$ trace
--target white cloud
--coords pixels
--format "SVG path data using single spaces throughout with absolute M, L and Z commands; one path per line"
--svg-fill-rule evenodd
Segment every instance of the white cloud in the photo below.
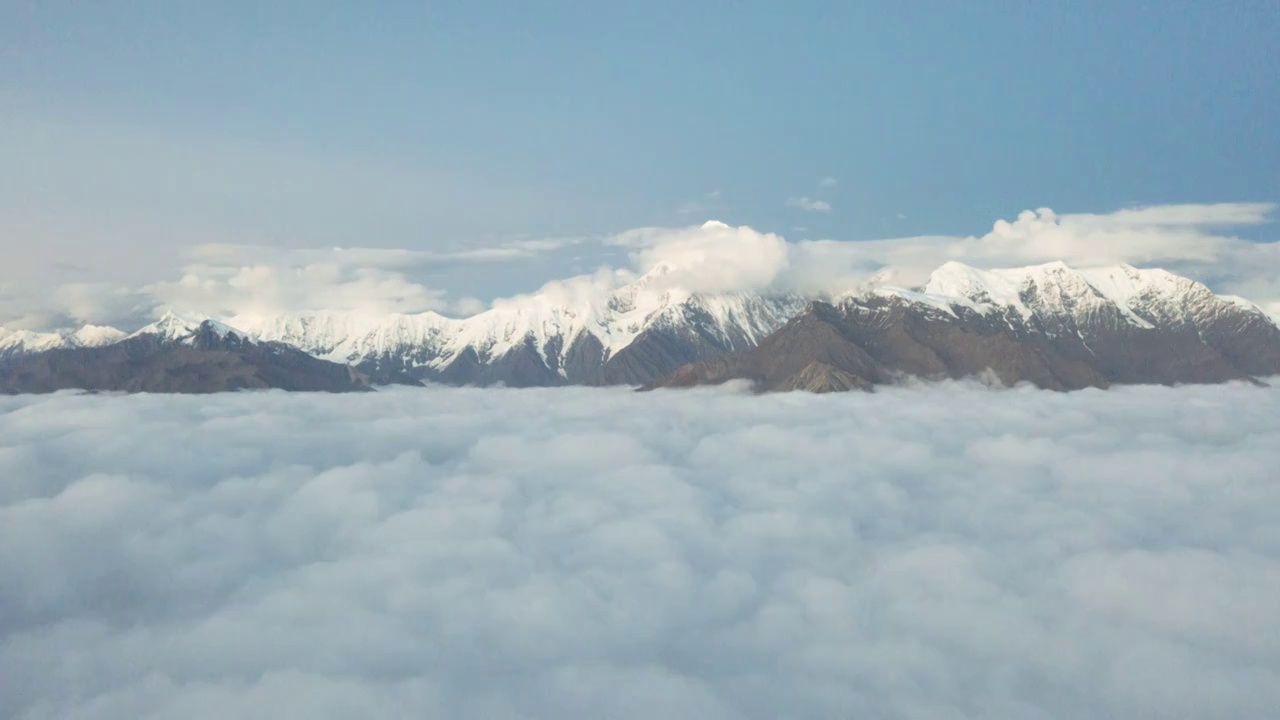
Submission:
M 826 213 L 831 211 L 831 205 L 825 201 L 813 199 L 806 197 L 801 196 L 789 198 L 786 202 L 787 206 L 803 210 L 809 212 L 817 212 Z
M 492 244 L 427 251 L 396 248 L 356 247 L 312 248 L 284 248 L 256 245 L 213 243 L 197 245 L 186 251 L 185 255 L 192 262 L 215 265 L 284 264 L 298 266 L 313 264 L 338 264 L 351 267 L 377 267 L 385 269 L 404 269 L 436 264 L 473 262 L 478 263 L 498 262 L 531 257 L 576 245 L 588 241 L 586 237 L 567 237 L 563 238 L 512 239 Z
M 83 323 L 98 324 L 109 324 L 120 318 L 137 316 L 149 310 L 153 300 L 131 288 L 123 285 L 107 283 L 67 283 L 52 289 L 52 298 L 67 316 Z
M 394 251 L 346 250 L 336 249 L 328 252 L 304 251 L 292 259 L 289 253 L 278 253 L 277 262 L 247 265 L 203 263 L 188 265 L 179 280 L 156 283 L 145 289 L 159 307 L 209 314 L 220 317 L 261 316 L 293 311 L 333 310 L 374 313 L 415 312 L 445 307 L 443 293 L 413 281 L 400 268 L 406 254 Z M 368 264 L 389 255 L 391 269 Z
M 579 308 L 596 304 L 610 291 L 636 278 L 630 271 L 602 268 L 596 272 L 548 282 L 533 293 L 515 295 L 494 300 L 491 306 L 498 307 L 526 306 L 533 303 L 557 307 Z
M 1121 224 L 1131 226 L 1210 226 L 1217 225 L 1234 226 L 1266 223 L 1275 209 L 1275 203 L 1217 203 L 1205 204 L 1160 205 L 1126 209 L 1103 215 L 1089 214 L 1077 214 L 1064 216 L 1076 223 L 1083 224 L 1094 222 L 1105 225 Z
M 798 243 L 791 246 L 789 271 L 784 281 L 801 287 L 829 291 L 851 288 L 878 270 L 891 267 L 894 282 L 905 285 L 921 284 L 933 269 L 952 259 L 983 267 L 1007 267 L 1061 260 L 1071 265 L 1086 266 L 1128 263 L 1140 266 L 1160 266 L 1206 281 L 1217 291 L 1243 295 L 1264 304 L 1280 299 L 1280 256 L 1274 243 L 1256 243 L 1219 233 L 1213 228 L 1224 225 L 1260 224 L 1268 221 L 1274 204 L 1222 204 L 1169 206 L 1123 210 L 1108 214 L 1057 214 L 1047 208 L 1020 213 L 1014 221 L 1000 220 L 983 236 L 924 236 L 857 242 L 826 240 Z
M 1012 221 L 1000 220 L 983 236 L 922 236 L 858 242 L 822 240 L 787 243 L 781 236 L 717 222 L 677 228 L 637 228 L 604 239 L 605 245 L 629 249 L 630 264 L 577 277 L 549 282 L 535 294 L 542 302 L 583 305 L 598 301 L 603 294 L 663 265 L 668 271 L 653 289 L 676 288 L 700 293 L 774 288 L 820 293 L 840 293 L 858 287 L 876 274 L 882 281 L 908 286 L 923 283 L 931 271 L 950 259 L 985 267 L 1015 266 L 1058 260 L 1081 266 L 1127 262 L 1143 266 L 1158 265 L 1208 282 L 1216 291 L 1249 297 L 1274 313 L 1280 313 L 1280 246 L 1245 241 L 1214 230 L 1225 223 L 1265 223 L 1272 206 L 1228 204 L 1127 209 L 1109 214 L 1057 214 L 1048 208 L 1022 212 Z M 367 250 L 347 258 L 351 264 L 372 263 L 395 270 L 439 258 L 393 251 Z M 347 305 L 379 296 L 354 284 Z M 443 298 L 425 293 L 416 297 L 422 307 L 442 306 Z M 414 296 L 392 292 L 394 307 L 406 307 Z M 314 297 L 336 303 L 344 293 L 325 290 Z M 498 305 L 530 301 L 531 295 L 519 295 L 496 301 Z M 306 261 L 320 262 L 324 256 L 305 256 Z
M 919 236 L 867 241 L 820 240 L 785 243 L 780 237 L 742 226 L 734 229 L 719 223 L 681 228 L 639 228 L 610 237 L 605 243 L 633 249 L 633 269 L 642 273 L 661 263 L 682 269 L 677 282 L 688 287 L 728 290 L 771 287 L 817 293 L 842 293 L 858 287 L 876 274 L 884 281 L 907 286 L 922 284 L 934 268 L 954 259 L 981 267 L 1009 267 L 1060 260 L 1079 266 L 1129 263 L 1141 266 L 1161 266 L 1206 282 L 1216 291 L 1243 296 L 1280 315 L 1280 244 L 1252 242 L 1218 232 L 1217 227 L 1229 224 L 1259 224 L 1267 222 L 1274 206 L 1262 204 L 1224 204 L 1127 209 L 1108 214 L 1057 214 L 1046 208 L 1020 213 L 1016 219 L 995 221 L 991 231 L 981 236 Z M 631 279 L 623 273 L 618 281 Z
M 827 176 L 820 179 L 818 183 L 818 187 L 827 188 L 836 186 L 838 182 L 837 178 L 829 176 Z
M 488 305 L 481 300 L 472 296 L 467 296 L 456 300 L 453 304 L 453 311 L 458 315 L 464 317 L 480 313 L 487 309 Z
M 701 226 L 637 228 L 603 238 L 510 239 L 483 246 L 424 251 L 378 248 L 285 249 L 209 242 L 190 249 L 186 267 L 175 278 L 145 285 L 115 284 L 92 280 L 40 284 L 41 292 L 18 280 L 0 281 L 0 311 L 9 326 L 38 328 L 71 321 L 105 323 L 120 315 L 170 306 L 225 316 L 320 309 L 375 312 L 475 309 L 485 292 L 466 282 L 451 288 L 461 299 L 454 301 L 432 283 L 441 279 L 441 268 L 501 285 L 505 267 L 530 269 L 513 285 L 544 283 L 570 265 L 577 274 L 595 267 L 602 272 L 550 281 L 546 299 L 606 292 L 662 264 L 674 270 L 663 285 L 708 292 L 773 288 L 837 294 L 860 286 L 875 274 L 886 281 L 909 286 L 922 283 L 933 269 L 952 259 L 983 267 L 1008 267 L 1059 260 L 1078 266 L 1124 263 L 1162 267 L 1203 281 L 1216 291 L 1249 298 L 1280 317 L 1280 244 L 1251 242 L 1230 235 L 1231 226 L 1267 223 L 1275 208 L 1271 204 L 1229 203 L 1133 208 L 1105 214 L 1058 214 L 1047 208 L 1021 212 L 1015 219 L 995 221 L 990 232 L 977 236 L 936 235 L 866 241 L 810 240 L 788 243 L 779 235 L 713 222 Z M 486 297 L 527 298 L 499 287 Z M 481 269 L 451 270 L 463 264 L 477 264 Z
M 584 243 L 588 237 L 513 239 L 490 245 L 428 251 L 365 247 L 293 248 L 227 243 L 202 243 L 182 250 L 183 262 L 174 279 L 164 279 L 139 286 L 122 283 L 72 281 L 59 283 L 41 283 L 39 292 L 29 283 L 0 280 L 0 326 L 38 329 L 87 323 L 137 326 L 168 309 L 225 317 L 322 310 L 379 313 L 409 313 L 432 309 L 475 309 L 477 301 L 469 297 L 450 303 L 443 292 L 420 279 L 428 271 L 459 264 L 493 264 L 525 261 Z
M 670 269 L 659 284 L 697 292 L 719 292 L 760 289 L 769 286 L 778 274 L 786 267 L 788 248 L 784 238 L 771 233 L 761 233 L 745 226 L 733 227 L 714 221 L 710 221 L 701 226 L 668 232 L 632 255 L 637 269 L 643 275 L 661 266 Z
M 355 396 L 255 393 L 208 397 L 74 396 L 0 398 L 0 710 L 0 716 L 29 718 L 414 717 L 487 718 L 1064 717 L 1266 717 L 1280 704 L 1280 565 L 1272 517 L 1280 499 L 1280 393 L 1241 385 L 1078 392 L 996 391 L 950 384 L 844 396 L 745 396 L 722 392 L 408 390 Z
M 429 251 L 383 248 L 284 249 L 233 245 L 204 245 L 193 249 L 192 260 L 178 281 L 157 283 L 145 289 L 162 308 L 173 307 L 229 318 L 318 310 L 366 313 L 413 313 L 428 310 L 476 310 L 478 301 L 470 296 L 451 303 L 442 291 L 419 279 L 428 270 L 456 264 L 495 264 L 522 261 L 587 242 L 585 237 L 514 239 L 487 246 Z
M 438 264 L 456 262 L 506 262 L 532 258 L 587 242 L 589 237 L 566 237 L 564 238 L 542 238 L 509 240 L 495 245 L 452 250 L 419 253 L 424 261 Z
M 700 225 L 675 228 L 651 227 L 633 229 L 605 238 L 603 245 L 627 249 L 629 264 L 625 267 L 602 266 L 593 272 L 546 283 L 535 292 L 500 298 L 491 303 L 496 307 L 543 305 L 574 308 L 599 307 L 610 292 L 647 274 L 645 291 L 659 293 L 668 291 L 712 293 L 769 289 L 787 268 L 789 247 L 783 237 L 770 233 L 762 233 L 746 226 L 735 227 L 713 220 Z

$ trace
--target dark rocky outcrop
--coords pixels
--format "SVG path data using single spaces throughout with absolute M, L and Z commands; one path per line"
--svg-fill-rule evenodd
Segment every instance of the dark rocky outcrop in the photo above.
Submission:
M 368 379 L 352 367 L 318 359 L 283 343 L 253 341 L 205 322 L 185 337 L 174 339 L 144 334 L 101 347 L 61 348 L 14 358 L 0 372 L 0 393 L 44 393 L 67 389 L 163 393 L 209 393 L 236 390 L 275 388 L 296 391 L 350 392 L 371 390 Z
M 1102 313 L 1079 318 L 1069 315 L 1024 318 L 1013 312 L 983 312 L 958 304 L 949 310 L 897 297 L 871 295 L 835 305 L 816 301 L 753 349 L 687 365 L 644 388 L 683 387 L 746 379 L 759 391 L 803 390 L 825 392 L 865 389 L 910 377 L 930 380 L 981 377 L 1006 385 L 1025 383 L 1052 390 L 1070 390 L 1122 383 L 1166 384 L 1223 382 L 1280 374 L 1280 331 L 1265 318 L 1249 311 L 1217 308 L 1210 314 L 1141 325 Z

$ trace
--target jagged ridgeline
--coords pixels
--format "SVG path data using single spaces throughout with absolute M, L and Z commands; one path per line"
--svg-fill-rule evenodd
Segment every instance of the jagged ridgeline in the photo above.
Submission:
M 0 393 L 37 393 L 71 389 L 167 393 L 201 393 L 270 388 L 300 391 L 348 392 L 371 390 L 369 380 L 351 366 L 320 359 L 285 343 L 258 340 L 214 320 L 189 321 L 171 314 L 129 336 L 110 329 L 92 328 L 69 334 L 21 338 L 36 341 L 35 349 L 28 351 L 9 341 L 0 357 Z
M 981 271 L 952 262 L 936 271 L 924 287 L 913 291 L 884 288 L 831 302 L 815 302 L 751 350 L 687 365 L 647 386 L 676 387 L 747 379 L 759 390 L 839 391 L 901 381 L 905 378 L 936 379 L 978 377 L 1004 385 L 1027 383 L 1043 388 L 1065 390 L 1121 384 L 1213 383 L 1280 375 L 1280 328 L 1259 308 L 1239 298 L 1216 296 L 1201 284 L 1161 270 L 1139 270 L 1126 266 L 1077 271 L 1058 263 L 1014 270 Z
M 75 382 L 126 385 L 126 389 L 186 386 L 181 383 L 128 377 L 138 351 L 110 350 L 116 346 L 188 349 L 165 360 L 167 378 L 202 352 L 239 353 L 235 372 L 227 371 L 228 386 L 334 390 L 328 365 L 348 374 L 351 389 L 382 383 L 429 382 L 463 385 L 547 386 L 568 385 L 688 386 L 743 378 L 762 390 L 836 391 L 867 388 L 912 377 L 928 379 L 984 377 L 1003 384 L 1025 382 L 1051 389 L 1103 387 L 1116 383 L 1200 383 L 1264 377 L 1280 373 L 1280 330 L 1264 311 L 1243 299 L 1216 295 L 1200 283 L 1160 270 L 1141 270 L 1126 266 L 1074 270 L 1060 263 L 1007 270 L 983 270 L 948 262 L 918 288 L 877 287 L 820 299 L 785 293 L 690 293 L 669 286 L 664 266 L 615 291 L 571 300 L 548 294 L 526 296 L 461 320 L 430 313 L 378 316 L 328 312 L 228 319 L 228 323 L 172 316 L 132 334 L 89 326 L 73 333 L 0 333 L 0 376 L 13 392 L 16 371 L 26 378 L 46 376 L 45 387 Z M 326 364 L 284 363 L 293 372 L 312 371 L 305 381 L 277 372 L 289 350 Z M 116 369 L 111 383 L 75 367 L 80 356 Z M 204 335 L 223 339 L 199 348 L 189 339 L 207 324 Z M 223 389 L 218 381 L 201 381 L 199 388 Z M 227 348 L 227 337 L 237 338 L 237 349 Z M 45 361 L 31 359 L 56 351 Z

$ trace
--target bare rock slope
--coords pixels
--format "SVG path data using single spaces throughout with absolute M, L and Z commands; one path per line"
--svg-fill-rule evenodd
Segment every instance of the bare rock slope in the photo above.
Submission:
M 1139 270 L 1128 266 L 1078 271 L 1058 263 L 1006 271 L 983 271 L 950 262 L 935 272 L 923 289 L 880 288 L 831 303 L 815 302 L 752 349 L 687 365 L 645 387 L 679 387 L 746 379 L 761 391 L 802 389 L 817 392 L 864 389 L 910 377 L 928 379 L 983 377 L 1008 385 L 1023 383 L 1056 390 L 1104 387 L 1117 383 L 1169 384 L 1221 382 L 1280 374 L 1280 329 L 1262 310 L 1237 298 L 1216 296 L 1203 285 L 1161 270 Z
M 131 336 L 105 344 L 56 347 L 14 356 L 0 370 L 0 393 L 39 393 L 70 389 L 165 393 L 208 393 L 235 390 L 272 388 L 299 391 L 347 392 L 369 390 L 368 380 L 351 367 L 316 358 L 286 344 L 258 341 L 212 321 L 188 322 L 171 315 Z

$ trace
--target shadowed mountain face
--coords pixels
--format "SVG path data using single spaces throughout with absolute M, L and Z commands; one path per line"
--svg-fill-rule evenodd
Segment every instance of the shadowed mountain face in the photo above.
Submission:
M 254 341 L 208 320 L 193 326 L 178 326 L 171 322 L 156 331 L 147 330 L 111 344 L 95 347 L 64 347 L 12 357 L 0 370 L 0 393 L 41 393 L 69 389 L 164 393 L 208 393 L 235 390 L 272 388 L 299 391 L 347 392 L 370 390 L 367 380 L 351 367 L 315 358 L 289 345 Z
M 946 296 L 902 291 L 870 293 L 835 304 L 815 302 L 753 349 L 687 365 L 646 387 L 681 387 L 747 379 L 758 391 L 803 390 L 826 392 L 863 389 L 908 378 L 935 379 L 981 377 L 1005 385 L 1028 383 L 1045 389 L 1066 390 L 1124 384 L 1214 383 L 1280 374 L 1280 329 L 1261 311 L 1233 299 L 1219 298 L 1197 283 L 1174 276 L 1160 276 L 1170 287 L 1149 287 L 1151 278 L 1134 275 L 1132 285 L 1118 291 L 1097 278 L 1091 280 L 1058 265 L 1000 287 L 1011 293 L 994 298 L 989 287 L 970 287 Z

